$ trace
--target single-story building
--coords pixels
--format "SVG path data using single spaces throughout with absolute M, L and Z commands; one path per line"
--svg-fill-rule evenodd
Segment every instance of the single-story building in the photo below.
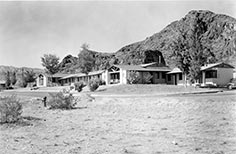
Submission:
M 151 81 L 151 83 L 156 84 L 165 84 L 166 82 L 166 73 L 170 71 L 170 68 L 166 66 L 161 65 L 155 62 L 146 64 L 138 65 L 114 65 L 110 67 L 110 68 L 106 70 L 102 70 L 91 72 L 90 71 L 87 75 L 83 73 L 81 73 L 66 75 L 62 77 L 57 80 L 62 86 L 66 85 L 70 85 L 76 82 L 83 81 L 87 82 L 92 79 L 95 78 L 101 79 L 101 80 L 105 81 L 106 84 L 126 84 L 128 83 L 127 79 L 129 78 L 129 73 L 133 71 L 137 72 L 141 78 L 145 78 L 148 74 L 152 76 Z
M 105 82 L 108 84 L 127 84 L 130 73 L 130 72 L 134 71 L 138 73 L 141 79 L 142 79 L 149 74 L 150 75 L 152 76 L 151 81 L 152 84 L 162 84 L 166 83 L 166 73 L 170 71 L 170 68 L 166 66 L 158 65 L 158 63 L 154 62 L 152 63 L 145 64 L 139 65 L 114 65 L 105 71 L 105 76 L 104 74 L 105 80 Z
M 166 82 L 167 84 L 178 85 L 184 85 L 185 83 L 184 77 L 185 78 L 183 73 L 182 72 L 179 68 L 174 68 L 173 70 L 167 73 L 167 78 Z M 188 85 L 190 84 L 189 80 L 187 80 L 186 83 Z
M 198 82 L 202 85 L 205 86 L 203 85 L 209 84 L 217 86 L 224 86 L 231 81 L 229 80 L 233 78 L 233 73 L 234 67 L 231 65 L 226 63 L 220 62 L 219 63 L 209 64 L 205 65 L 201 67 L 201 74 L 200 78 Z M 183 85 L 184 83 L 184 76 L 182 72 L 179 68 L 174 68 L 173 70 L 167 73 L 167 83 L 170 84 L 179 85 Z M 191 82 L 187 81 L 187 85 L 188 84 Z
M 87 75 L 84 73 L 71 74 L 63 77 L 59 79 L 59 83 L 60 81 L 61 85 L 65 86 L 63 85 L 71 85 L 73 83 L 81 81 L 87 82 L 92 79 L 96 79 L 94 78 L 100 79 L 105 81 L 105 75 L 104 77 L 105 73 L 104 73 L 105 71 L 104 70 L 100 70 L 100 71 L 89 72 Z
M 60 81 L 58 80 L 61 78 L 67 75 L 69 74 L 67 74 L 57 73 L 53 75 L 50 76 L 50 75 L 42 73 L 41 73 L 37 75 L 36 82 L 36 86 L 39 87 L 45 87 L 50 86 L 61 85 Z
M 87 82 L 93 78 L 97 78 L 103 80 L 107 84 L 128 84 L 128 81 L 132 72 L 137 73 L 140 79 L 140 83 L 145 83 L 144 80 L 148 75 L 151 79 L 150 80 L 151 84 L 162 84 L 185 85 L 185 77 L 182 72 L 179 68 L 175 68 L 172 70 L 168 67 L 162 64 L 155 62 L 146 64 L 138 65 L 114 65 L 109 68 L 105 70 L 101 70 L 87 73 L 87 75 L 83 73 L 71 74 L 62 74 L 58 73 L 50 76 L 43 74 L 39 74 L 36 81 L 38 87 L 49 86 L 61 85 L 62 86 L 66 85 L 70 85 L 76 82 L 82 81 Z M 201 67 L 201 74 L 200 78 L 197 82 L 203 85 L 210 84 L 218 86 L 223 86 L 227 84 L 233 77 L 233 72 L 234 68 L 232 65 L 221 62 L 222 63 L 209 64 Z M 187 85 L 189 85 L 191 81 L 186 81 Z

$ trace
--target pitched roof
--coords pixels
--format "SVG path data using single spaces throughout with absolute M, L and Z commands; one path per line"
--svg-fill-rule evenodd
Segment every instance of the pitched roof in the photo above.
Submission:
M 58 78 L 67 76 L 69 74 L 57 73 L 55 74 L 53 74 L 52 77 Z
M 155 64 L 157 64 L 157 62 L 153 62 L 151 63 L 143 64 L 139 65 L 142 67 L 146 67 L 151 66 Z
M 51 77 L 59 78 L 64 77 L 70 74 L 58 73 L 54 74 L 51 76 L 49 74 L 43 73 L 41 73 L 36 76 L 43 75 L 49 77 L 50 76 Z
M 140 65 L 114 65 L 114 66 L 125 70 L 138 71 L 161 71 L 165 72 L 170 71 L 170 68 L 168 67 L 151 67 L 147 68 L 143 67 Z
M 64 79 L 73 78 L 78 77 L 89 76 L 96 75 L 100 74 L 104 72 L 104 70 L 101 70 L 97 71 L 89 72 L 87 76 L 85 73 L 83 73 L 71 74 L 63 77 L 59 80 Z
M 226 63 L 220 62 L 218 63 L 208 64 L 204 66 L 201 67 L 202 72 L 204 70 L 205 70 L 215 67 L 220 67 L 231 68 L 235 68 L 231 65 Z
M 168 74 L 181 73 L 183 72 L 178 68 L 177 67 L 175 68 L 171 71 L 166 74 Z
M 234 68 L 232 65 L 226 63 L 220 62 L 218 63 L 208 64 L 204 66 L 201 67 L 201 71 L 202 71 L 215 67 L 221 67 Z M 175 68 L 171 71 L 166 74 L 182 73 L 182 71 L 178 68 L 177 67 Z
M 6 82 L 7 81 L 1 80 L 0 79 L 0 84 L 5 84 Z

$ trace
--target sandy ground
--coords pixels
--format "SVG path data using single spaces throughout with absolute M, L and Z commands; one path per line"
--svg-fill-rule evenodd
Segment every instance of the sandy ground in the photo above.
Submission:
M 0 125 L 0 153 L 3 154 L 158 154 L 167 153 L 190 154 L 236 154 L 236 99 L 235 95 L 227 95 L 209 94 L 211 95 L 175 97 L 129 98 L 109 98 L 99 97 L 92 101 L 85 101 L 78 103 L 80 108 L 68 111 L 64 110 L 48 110 L 43 107 L 41 102 L 31 98 L 22 98 L 24 109 L 23 115 L 25 121 L 19 125 Z

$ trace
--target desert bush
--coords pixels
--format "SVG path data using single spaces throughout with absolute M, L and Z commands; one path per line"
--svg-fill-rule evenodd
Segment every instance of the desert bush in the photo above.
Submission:
M 154 77 L 148 72 L 147 72 L 144 74 L 143 75 L 142 83 L 147 84 L 151 83 L 151 79 Z
M 135 71 L 130 71 L 128 75 L 128 79 L 127 80 L 129 84 L 135 84 L 139 83 L 141 79 L 139 73 Z
M 27 86 L 27 82 L 24 81 L 24 79 L 20 78 L 19 77 L 16 83 L 16 86 L 19 87 L 26 87 Z
M 86 85 L 83 81 L 80 81 L 74 84 L 75 87 L 75 90 L 78 90 L 76 91 L 81 92 Z
M 95 91 L 99 86 L 99 82 L 96 81 L 96 79 L 93 79 L 89 81 L 88 86 L 90 91 Z
M 20 119 L 22 112 L 22 105 L 19 100 L 15 95 L 11 95 L 13 96 L 0 97 L 0 123 L 12 123 L 16 122 Z
M 71 93 L 69 92 L 71 91 L 65 88 L 63 88 L 62 91 L 62 93 L 67 94 Z
M 77 102 L 76 101 L 74 97 L 70 94 L 65 93 L 61 92 L 57 92 L 59 93 L 49 93 L 50 97 L 49 95 L 48 105 L 50 106 L 50 109 L 73 109 L 75 106 Z
M 105 85 L 107 83 L 105 81 L 99 78 L 94 79 L 96 80 L 96 83 L 97 81 L 99 85 Z

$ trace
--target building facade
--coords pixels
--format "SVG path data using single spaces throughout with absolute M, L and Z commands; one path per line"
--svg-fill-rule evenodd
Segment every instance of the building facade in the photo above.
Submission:
M 72 74 L 56 74 L 52 76 L 48 76 L 44 74 L 39 74 L 37 78 L 37 86 L 40 87 L 53 86 L 58 85 L 63 86 L 70 85 L 77 82 L 82 81 L 86 83 L 93 79 L 99 79 L 105 82 L 106 85 L 113 84 L 129 84 L 130 80 L 131 74 L 135 72 L 139 77 L 139 81 L 138 83 L 142 84 L 146 83 L 145 80 L 148 76 L 150 79 L 150 84 L 163 84 L 182 85 L 186 85 L 184 84 L 190 85 L 190 81 L 185 79 L 188 79 L 182 72 L 179 68 L 175 68 L 172 70 L 168 67 L 155 62 L 146 64 L 138 65 L 114 65 L 109 68 L 105 70 L 94 71 L 87 74 L 82 73 Z M 196 82 L 204 86 L 209 84 L 217 86 L 223 86 L 230 82 L 233 76 L 234 67 L 228 64 L 224 63 L 215 63 L 213 64 L 209 64 L 201 67 L 201 72 L 200 79 Z
M 233 77 L 233 72 L 234 68 L 232 65 L 225 63 L 221 62 L 219 63 L 209 64 L 201 67 L 201 71 L 200 78 L 197 82 L 203 86 L 208 85 L 220 86 L 224 86 L 228 83 L 230 82 L 230 81 Z M 181 85 L 185 84 L 185 81 L 186 81 L 187 84 L 190 84 L 190 81 L 188 80 L 184 80 L 185 77 L 181 70 L 178 68 L 174 68 L 173 70 L 167 73 L 167 82 L 168 84 Z
M 140 79 L 140 82 L 141 84 L 145 82 L 145 77 L 150 76 L 150 82 L 153 84 L 165 84 L 166 82 L 166 73 L 170 71 L 170 68 L 166 66 L 159 66 L 156 62 L 142 65 L 114 65 L 105 71 L 105 80 L 107 84 L 128 84 L 129 79 L 131 74 L 131 72 L 136 72 L 138 75 Z

